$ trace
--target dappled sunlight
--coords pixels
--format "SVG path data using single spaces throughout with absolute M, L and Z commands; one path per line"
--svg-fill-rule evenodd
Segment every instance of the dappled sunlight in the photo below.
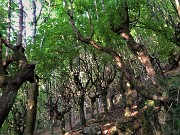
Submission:
M 28 110 L 32 110 L 34 106 L 34 102 L 29 100 L 28 103 Z
M 111 132 L 113 126 L 115 130 L 116 126 L 115 128 L 114 123 L 110 122 L 112 123 L 107 123 L 103 125 L 102 124 L 103 133 L 106 134 Z
M 108 123 L 103 126 L 108 126 L 112 124 Z
M 121 68 L 122 66 L 121 59 L 117 56 L 115 56 L 115 61 L 117 65 L 117 66 Z
M 125 39 L 128 40 L 129 38 L 129 34 L 128 34 L 124 32 L 120 34 L 122 35 L 121 36 Z
M 148 57 L 143 54 L 145 53 L 141 52 L 138 57 L 138 58 L 141 62 L 142 63 L 143 63 L 146 69 L 148 76 L 152 76 L 152 78 L 155 74 L 155 72 Z
M 131 116 L 135 116 L 138 115 L 138 111 L 135 111 L 131 113 Z
M 114 135 L 123 135 L 170 134 L 178 134 L 180 126 L 179 114 L 180 110 L 179 105 L 180 86 L 179 88 L 180 66 L 180 33 L 180 1 L 176 0 L 172 1 L 168 0 L 160 1 L 139 1 L 95 0 L 49 0 L 36 2 L 36 0 L 20 0 L 10 1 L 1 0 L 0 5 L 0 62 L 1 66 L 0 85 L 0 130 L 0 134 L 7 135 L 11 134 L 58 135 L 64 134 L 69 135 L 95 134 Z
M 158 99 L 158 96 L 157 95 L 153 95 L 153 99 L 156 100 Z
M 131 112 L 129 108 L 126 107 L 124 116 L 127 117 L 131 116 Z
M 133 105 L 132 108 L 133 109 L 137 109 L 137 105 Z
M 130 87 L 130 83 L 128 82 L 127 81 L 126 85 L 129 89 Z
M 147 100 L 146 103 L 146 105 L 150 106 L 154 106 L 155 104 L 156 103 L 152 100 Z
M 137 116 L 139 113 L 136 109 L 137 109 L 137 106 L 133 106 L 131 109 L 127 108 L 126 107 L 124 116 L 127 117 Z

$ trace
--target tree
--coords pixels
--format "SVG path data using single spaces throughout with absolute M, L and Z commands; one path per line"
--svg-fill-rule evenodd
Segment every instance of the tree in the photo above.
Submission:
M 36 109 L 31 110 L 27 107 L 27 119 L 19 124 L 26 123 L 26 127 L 33 127 L 36 120 L 37 129 L 57 126 L 59 119 L 62 123 L 62 131 L 65 132 L 64 127 L 64 112 L 64 104 L 62 95 L 71 94 L 74 96 L 70 99 L 77 103 L 70 110 L 69 115 L 73 115 L 76 120 L 80 116 L 82 125 L 85 125 L 86 115 L 91 103 L 91 114 L 93 118 L 95 110 L 95 104 L 97 100 L 104 101 L 104 109 L 106 113 L 110 110 L 107 109 L 107 99 L 108 95 L 113 108 L 114 91 L 119 90 L 121 96 L 124 103 L 123 110 L 129 108 L 129 115 L 125 115 L 133 117 L 132 106 L 136 103 L 138 110 L 139 118 L 142 122 L 143 127 L 142 130 L 144 134 L 152 130 L 157 133 L 159 131 L 165 133 L 166 125 L 170 125 L 169 123 L 165 124 L 159 123 L 158 118 L 168 115 L 170 111 L 172 117 L 178 109 L 175 105 L 178 101 L 171 95 L 178 95 L 178 89 L 179 85 L 170 80 L 178 81 L 178 77 L 167 77 L 167 74 L 179 66 L 179 28 L 178 1 L 162 0 L 153 1 L 145 0 L 125 0 L 121 1 L 105 0 L 96 1 L 80 0 L 66 0 L 40 1 L 32 0 L 32 6 L 33 14 L 30 18 L 25 11 L 27 7 L 22 8 L 25 16 L 26 14 L 26 26 L 28 26 L 29 19 L 34 33 L 25 40 L 25 34 L 20 35 L 22 30 L 22 23 L 19 24 L 19 33 L 16 33 L 16 24 L 13 18 L 17 18 L 17 13 L 14 7 L 18 7 L 17 1 L 11 3 L 8 10 L 2 6 L 0 8 L 1 12 L 0 21 L 0 30 L 2 34 L 2 65 L 5 64 L 0 69 L 5 71 L 2 76 L 5 77 L 18 73 L 17 69 L 21 70 L 21 66 L 17 67 L 15 62 L 16 58 L 14 49 L 8 49 L 5 56 L 5 48 L 11 48 L 4 38 L 6 34 L 12 44 L 25 41 L 27 44 L 25 56 L 26 55 L 30 63 L 36 63 L 36 73 L 32 74 L 34 81 L 33 86 L 40 89 L 38 98 L 35 89 L 28 89 L 27 106 L 31 107 L 30 100 L 38 104 L 37 112 L 37 118 L 28 116 L 36 116 Z M 14 121 L 18 124 L 18 117 L 25 112 L 19 112 L 23 109 L 19 103 L 19 98 L 9 116 L 10 121 Z M 16 35 L 24 38 L 23 41 L 16 40 Z M 39 74 L 40 82 L 38 85 L 36 76 L 33 74 Z M 39 16 L 35 16 L 40 5 L 42 6 L 39 10 Z M 47 114 L 47 104 L 50 111 L 52 115 Z M 71 91 L 67 93 L 61 93 L 60 90 Z M 69 80 L 63 83 L 65 75 Z M 2 5 L 8 3 L 1 0 Z M 121 125 L 128 125 L 129 119 L 126 124 L 121 123 Z M 17 125 L 16 132 L 20 132 L 18 130 L 19 126 Z M 7 18 L 11 21 L 7 22 L 4 18 Z M 133 93 L 138 94 L 135 99 Z M 30 65 L 25 57 L 27 65 Z M 154 104 L 151 107 L 149 101 Z M 149 124 L 150 130 L 146 129 Z M 18 65 L 22 61 L 20 58 Z M 115 86 L 120 84 L 120 88 Z M 112 66 L 110 63 L 117 64 Z M 2 89 L 0 94 L 4 93 Z M 10 35 L 5 32 L 12 33 Z M 21 18 L 20 21 L 25 20 Z M 11 47 L 16 48 L 16 46 Z
M 97 66 L 96 72 L 94 76 L 92 77 L 96 79 L 92 79 L 92 84 L 94 85 L 101 96 L 103 104 L 104 110 L 106 116 L 108 115 L 108 111 L 107 100 L 108 90 L 111 83 L 113 82 L 116 75 L 116 70 L 114 65 L 113 64 L 113 63 L 108 62 L 104 63 L 102 69 L 100 66 L 97 62 L 97 60 L 98 59 L 94 58 L 95 61 Z
M 73 16 L 73 12 L 72 5 L 73 4 L 71 1 L 70 5 L 71 9 L 68 9 L 67 3 L 66 2 L 66 7 L 67 13 L 69 17 L 70 22 L 77 37 L 77 39 L 86 44 L 88 44 L 93 47 L 100 51 L 104 52 L 110 55 L 114 60 L 118 68 L 121 69 L 123 74 L 130 83 L 131 87 L 134 87 L 138 92 L 139 93 L 144 97 L 150 99 L 165 102 L 163 101 L 169 100 L 165 97 L 162 97 L 162 92 L 159 91 L 156 93 L 153 92 L 148 90 L 148 88 L 146 88 L 146 86 L 134 77 L 131 69 L 125 66 L 125 64 L 122 59 L 121 55 L 116 51 L 112 49 L 104 47 L 100 45 L 91 39 L 91 38 L 93 35 L 90 36 L 89 38 L 85 38 L 85 37 L 81 35 L 80 31 L 76 28 Z M 93 29 L 92 29 L 91 33 L 92 35 L 93 34 Z
M 180 15 L 180 5 L 178 0 L 175 0 L 177 10 L 179 17 Z
M 24 54 L 24 49 L 22 46 L 22 44 L 18 44 L 15 46 L 12 45 L 0 35 L 0 40 L 1 40 L 0 44 L 2 48 L 2 45 L 3 44 L 14 52 L 13 56 L 6 58 L 6 59 L 3 63 L 2 58 L 2 49 L 1 50 L 1 68 L 0 68 L 2 80 L 1 81 L 2 95 L 0 98 L 0 103 L 1 107 L 0 114 L 0 127 L 1 127 L 5 119 L 7 118 L 10 111 L 15 101 L 17 93 L 21 85 L 26 81 L 28 81 L 32 83 L 34 82 L 34 73 L 35 65 L 33 64 L 28 64 L 28 62 L 25 55 Z M 12 61 L 17 61 L 18 69 L 14 74 L 9 76 L 5 75 L 5 71 L 10 63 L 14 62 Z M 4 70 L 3 66 L 6 67 Z
M 71 88 L 67 86 L 66 82 L 65 82 L 61 85 L 63 86 L 58 86 L 61 84 L 57 84 L 54 89 L 56 89 L 56 90 L 58 94 L 53 97 L 48 100 L 50 100 L 48 104 L 47 103 L 49 110 L 51 118 L 52 116 L 55 119 L 60 121 L 61 123 L 61 133 L 64 134 L 65 134 L 65 123 L 66 125 L 65 120 L 66 122 L 65 115 L 69 112 L 70 112 L 72 106 L 71 102 L 72 104 L 72 95 Z M 54 101 L 51 100 L 55 99 L 54 100 Z
M 0 61 L 1 65 L 0 67 L 1 81 L 2 95 L 0 98 L 0 103 L 1 107 L 0 114 L 0 127 L 1 127 L 5 119 L 7 118 L 10 111 L 15 101 L 17 93 L 19 89 L 24 82 L 28 81 L 32 83 L 34 82 L 34 73 L 35 65 L 33 64 L 29 64 L 24 53 L 25 49 L 23 48 L 22 41 L 22 30 L 23 16 L 22 1 L 20 0 L 19 3 L 19 10 L 20 8 L 19 17 L 19 29 L 17 39 L 16 46 L 14 46 L 7 40 L 2 37 L 2 34 L 0 34 L 0 44 L 1 48 L 0 52 L 1 54 Z M 7 70 L 14 61 L 18 62 L 17 63 L 17 70 L 12 74 L 8 74 Z M 2 51 L 3 43 L 7 49 L 8 47 L 12 52 L 12 54 L 13 55 L 4 57 L 3 54 L 3 49 Z
M 73 78 L 75 85 L 77 89 L 77 93 L 76 91 L 77 96 L 78 97 L 76 97 L 78 101 L 77 102 L 79 106 L 80 123 L 82 127 L 86 126 L 85 112 L 83 111 L 85 110 L 84 106 L 85 98 L 85 94 L 89 85 L 90 81 L 90 79 L 87 74 L 88 74 L 88 69 L 89 71 L 87 63 L 85 61 L 87 60 L 84 60 L 79 57 L 80 58 L 75 59 L 76 63 L 76 64 L 74 64 L 73 60 L 70 66 L 71 71 L 73 74 Z M 85 56 L 86 58 L 86 53 Z M 73 65 L 77 65 L 75 66 Z
M 32 85 L 29 91 L 28 90 L 27 99 L 28 100 L 27 105 L 26 116 L 25 129 L 24 134 L 30 134 L 28 135 L 34 134 L 36 122 L 37 105 L 38 96 L 39 84 L 39 77 L 36 73 L 35 79 L 34 77 L 35 82 Z M 33 24 L 32 28 L 33 26 L 32 39 L 32 44 L 35 45 L 36 43 L 37 23 L 39 18 L 41 14 L 41 11 L 37 19 L 36 14 L 36 6 L 37 0 L 33 0 L 32 2 L 33 16 Z

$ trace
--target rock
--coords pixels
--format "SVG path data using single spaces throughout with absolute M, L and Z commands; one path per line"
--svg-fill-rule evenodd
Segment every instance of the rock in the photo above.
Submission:
M 103 135 L 103 132 L 101 128 L 98 124 L 92 124 L 86 127 L 82 130 L 82 135 Z

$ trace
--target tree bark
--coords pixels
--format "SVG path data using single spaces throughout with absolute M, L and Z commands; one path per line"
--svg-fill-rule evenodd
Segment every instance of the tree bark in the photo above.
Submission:
M 29 91 L 28 92 L 27 98 L 28 102 L 27 104 L 26 117 L 25 128 L 24 135 L 30 135 L 34 134 L 36 122 L 37 106 L 37 101 L 38 95 L 39 83 L 38 85 L 39 81 L 38 76 L 35 77 L 35 82 L 29 87 L 31 87 Z M 32 39 L 32 43 L 35 44 L 36 40 L 36 26 L 37 22 L 36 17 L 36 4 L 37 0 L 33 0 L 32 2 L 33 16 L 33 30 Z
M 114 109 L 115 107 L 114 102 L 113 104 L 114 96 L 113 94 L 111 97 L 110 95 L 110 109 Z
M 91 118 L 94 118 L 94 113 L 95 105 L 94 107 L 96 99 L 95 102 L 92 98 L 91 100 Z
M 32 43 L 35 43 L 36 39 L 36 29 L 37 23 L 36 10 L 36 6 L 37 0 L 33 0 L 32 3 L 32 7 L 33 11 L 32 16 L 33 14 L 33 23 L 32 21 L 33 25 L 31 26 L 33 26 L 32 39 Z
M 64 114 L 62 114 L 61 121 L 61 131 L 62 135 L 64 135 L 66 131 L 65 130 L 65 118 Z
M 126 108 L 127 104 L 126 96 L 125 91 L 126 93 L 125 80 L 125 79 L 123 75 L 122 74 L 121 72 L 119 79 L 120 88 L 119 91 L 122 97 L 122 107 L 125 108 Z
M 125 115 L 125 116 L 129 117 L 127 116 L 131 116 L 131 108 L 133 103 L 132 102 L 132 90 L 130 86 L 130 83 L 126 80 L 125 79 L 126 91 L 127 91 L 126 98 L 126 102 Z
M 131 51 L 136 57 L 145 68 L 146 70 L 147 75 L 151 78 L 153 84 L 159 87 L 158 88 L 160 91 L 161 89 L 161 88 L 158 82 L 158 81 L 155 70 L 150 60 L 149 54 L 148 53 L 144 45 L 140 44 L 139 44 L 135 41 L 133 37 L 130 33 L 129 23 L 130 23 L 129 17 L 129 13 L 128 4 L 126 0 L 124 3 L 124 18 L 121 18 L 125 20 L 123 22 L 118 28 L 114 28 L 114 24 L 111 26 L 114 33 L 120 34 L 122 38 L 124 38 L 127 42 L 128 47 Z
M 34 133 L 36 121 L 37 105 L 37 101 L 38 93 L 39 83 L 38 85 L 39 81 L 37 77 L 35 81 L 32 85 L 31 83 L 31 87 L 28 93 L 27 100 L 28 101 L 27 104 L 26 118 L 25 127 L 24 135 L 33 135 Z
M 122 74 L 129 82 L 131 87 L 136 90 L 139 94 L 145 98 L 157 101 L 164 102 L 169 102 L 169 101 L 168 97 L 164 97 L 162 91 L 155 91 L 155 92 L 150 88 L 149 88 L 142 82 L 136 78 L 134 76 L 131 69 L 125 65 L 125 64 L 122 59 L 121 55 L 116 51 L 110 48 L 107 48 L 100 45 L 91 39 L 89 38 L 85 38 L 85 37 L 81 35 L 80 31 L 76 28 L 75 23 L 73 19 L 73 14 L 72 10 L 74 9 L 69 10 L 68 7 L 66 0 L 65 0 L 65 4 L 67 11 L 68 17 L 69 15 L 69 20 L 71 24 L 75 34 L 76 34 L 78 40 L 84 43 L 89 45 L 98 50 L 104 52 L 108 54 L 113 58 L 115 63 L 116 63 L 118 70 L 119 68 L 122 72 Z M 72 7 L 72 3 L 70 3 L 71 5 Z M 128 10 L 127 8 L 126 10 Z
M 107 116 L 108 115 L 108 111 L 107 100 L 107 94 L 109 93 L 105 92 L 104 91 L 103 89 L 102 98 L 103 106 L 105 115 Z
M 3 62 L 7 64 L 7 65 L 4 66 L 1 62 L 0 65 L 1 68 L 0 73 L 0 86 L 2 89 L 2 95 L 0 98 L 0 107 L 1 105 L 0 114 L 0 127 L 1 127 L 5 119 L 7 118 L 10 111 L 15 101 L 17 94 L 18 91 L 22 84 L 26 81 L 28 81 L 32 83 L 34 82 L 34 73 L 35 65 L 33 64 L 28 64 L 26 57 L 24 53 L 24 49 L 21 45 L 17 46 L 14 46 L 9 43 L 9 41 L 3 39 L 0 33 L 0 44 L 2 47 L 2 43 L 7 47 L 11 49 L 14 53 L 14 55 L 12 59 L 9 63 L 6 61 L 7 62 Z M 16 59 L 19 69 L 12 75 L 5 75 L 5 71 L 7 67 L 12 61 L 15 61 Z M 3 66 L 6 67 L 5 69 L 4 67 L 4 71 L 1 71 Z M 0 58 L 2 61 L 2 57 L 1 57 Z M 0 53 L 2 53 L 1 50 Z M 0 55 L 0 56 L 2 56 L 2 54 Z
M 70 110 L 69 113 L 69 125 L 71 131 L 72 129 L 72 111 L 74 110 Z
M 31 64 L 28 64 L 23 68 L 15 75 L 10 77 L 6 77 L 4 83 L 3 81 L 3 86 L 1 87 L 3 92 L 1 97 L 0 98 L 0 107 L 1 105 L 0 114 L 0 127 L 1 127 L 5 119 L 7 118 L 10 111 L 15 101 L 17 94 L 18 91 L 20 87 L 25 81 L 29 80 L 29 79 L 33 82 L 30 78 L 32 77 L 34 73 L 35 65 Z
M 179 0 L 175 0 L 177 11 L 180 18 L 180 7 Z
M 79 99 L 79 109 L 80 119 L 80 123 L 82 127 L 85 127 L 86 126 L 86 122 L 84 110 L 84 95 L 82 95 Z
M 10 41 L 11 33 L 10 35 L 11 29 L 11 0 L 8 0 L 8 24 L 7 37 L 8 41 Z M 6 48 L 6 52 L 5 56 L 8 56 L 8 52 L 9 48 Z
M 22 45 L 22 40 L 23 26 L 23 9 L 22 0 L 19 0 L 19 25 L 18 36 L 16 44 L 18 47 L 18 45 Z

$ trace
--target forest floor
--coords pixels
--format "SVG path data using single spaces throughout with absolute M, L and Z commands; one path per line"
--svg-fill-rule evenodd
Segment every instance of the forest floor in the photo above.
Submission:
M 90 120 L 87 120 L 87 125 L 89 125 L 93 123 L 96 123 L 101 126 L 102 130 L 103 130 L 104 134 L 108 135 L 110 134 L 108 134 L 115 124 L 118 119 L 122 117 L 123 117 L 124 113 L 122 107 L 117 107 L 114 109 L 109 111 L 109 113 L 108 117 L 105 117 L 104 113 L 97 114 L 94 119 L 88 118 Z M 79 135 L 81 130 L 81 128 L 78 124 L 80 123 L 74 125 L 76 126 L 70 131 L 68 126 L 67 128 L 66 126 L 67 131 L 69 131 L 65 134 L 68 135 Z M 61 130 L 60 127 L 56 127 L 55 129 L 54 127 L 54 133 L 55 135 L 59 135 L 61 134 Z M 50 132 L 48 131 L 46 131 L 39 134 L 40 135 L 50 135 Z
M 105 117 L 104 113 L 102 113 L 96 114 L 94 118 L 92 119 L 91 117 L 87 118 L 87 126 L 91 125 L 89 124 L 94 124 L 94 123 L 98 124 L 101 128 L 104 134 L 105 135 L 110 135 L 111 132 L 116 129 L 116 124 L 117 122 L 123 120 L 125 116 L 124 115 L 124 109 L 122 107 L 118 106 L 111 110 L 109 110 L 108 115 L 109 116 Z M 70 129 L 67 125 L 66 128 L 67 133 L 64 135 L 80 135 L 81 130 L 81 126 L 80 128 L 79 123 L 76 123 L 75 126 L 73 124 L 73 128 L 71 131 Z M 55 129 L 54 127 L 53 134 L 56 135 L 61 135 L 61 129 L 60 127 L 56 127 Z M 39 134 L 37 135 L 51 135 L 50 132 L 51 131 L 45 131 Z M 132 109 L 131 114 L 132 118 L 133 117 L 137 115 L 137 111 L 133 111 Z M 119 135 L 121 135 L 120 133 Z
M 108 133 L 110 133 L 112 129 L 115 125 L 115 124 L 119 119 L 123 117 L 124 113 L 123 109 L 121 108 L 123 107 L 118 107 L 114 108 L 115 109 L 109 111 L 108 114 L 108 115 L 109 116 L 105 117 L 104 113 L 99 114 L 95 115 L 95 118 L 93 119 L 88 120 L 87 125 L 87 126 L 91 124 L 96 123 L 102 128 L 104 134 L 107 135 L 111 135 Z M 81 130 L 80 131 L 80 127 L 77 126 L 76 128 L 75 126 L 75 130 L 70 131 L 72 132 L 67 132 L 66 135 L 79 135 Z
M 108 117 L 105 117 L 104 113 L 96 114 L 94 119 L 91 118 L 90 115 L 87 115 L 87 125 L 89 125 L 93 123 L 96 123 L 101 126 L 102 129 L 105 135 L 110 135 L 110 132 L 117 126 L 115 126 L 117 122 L 125 117 L 124 114 L 124 109 L 121 107 L 117 107 L 114 109 L 109 111 L 109 113 Z M 66 127 L 67 132 L 68 131 L 65 135 L 80 135 L 81 127 L 79 125 L 79 121 L 75 121 L 77 122 L 73 124 L 73 128 L 71 131 L 70 129 L 67 125 Z M 165 76 L 174 76 L 178 74 L 180 74 L 180 66 L 177 68 L 167 72 L 165 72 Z M 55 129 L 54 127 L 54 135 L 61 135 L 61 131 L 60 127 L 56 127 Z M 49 131 L 45 131 L 39 134 L 37 135 L 50 135 L 50 133 Z M 135 116 L 138 115 L 137 111 L 131 112 L 132 113 L 131 116 Z M 138 125 L 138 120 L 136 120 L 134 124 Z M 140 131 L 141 130 L 137 131 L 140 132 Z M 133 124 L 132 126 L 134 126 Z

